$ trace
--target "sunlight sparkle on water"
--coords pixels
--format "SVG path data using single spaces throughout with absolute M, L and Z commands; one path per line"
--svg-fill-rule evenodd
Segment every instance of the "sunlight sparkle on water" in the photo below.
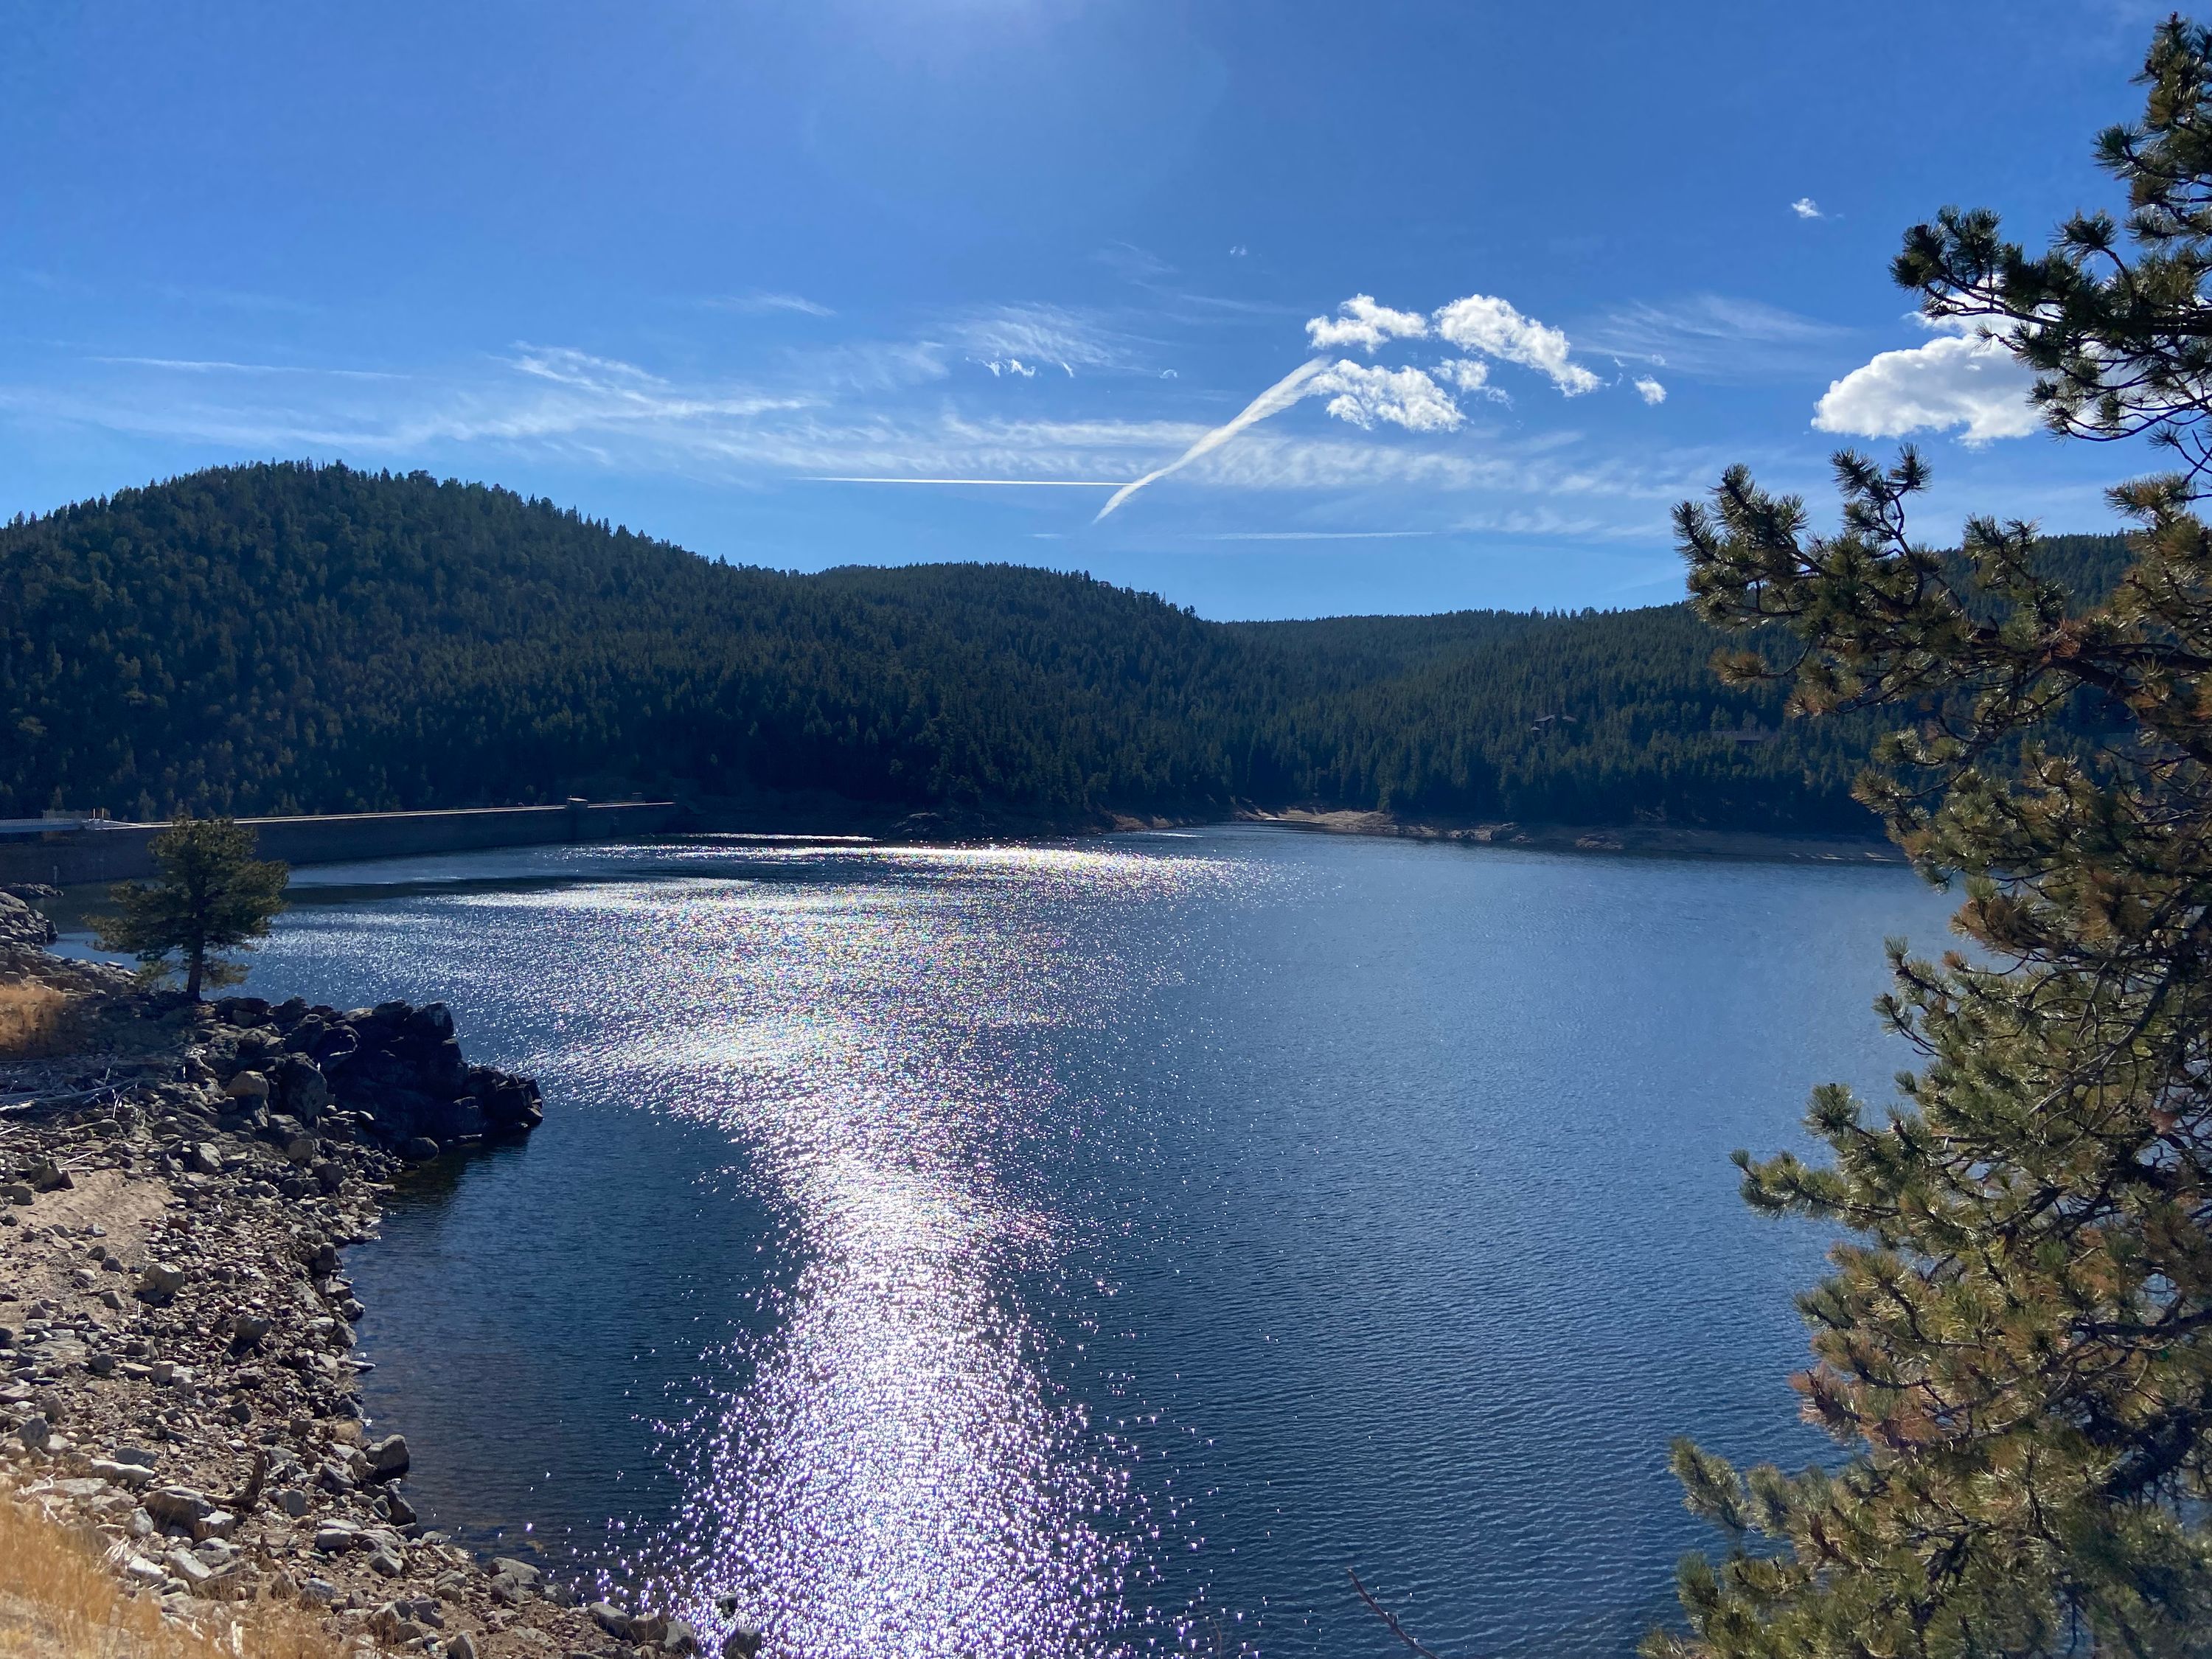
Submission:
M 596 928 L 626 911 L 638 926 L 637 951 L 680 953 L 691 964 L 687 1006 L 659 1010 L 659 1036 L 643 1062 L 611 1048 L 591 1063 L 640 1069 L 635 1085 L 672 1111 L 717 1122 L 752 1154 L 749 1175 L 792 1218 L 803 1264 L 771 1333 L 719 1356 L 728 1375 L 750 1380 L 696 1420 L 669 1425 L 667 1455 L 689 1465 L 688 1498 L 662 1583 L 704 1626 L 716 1625 L 713 1597 L 729 1591 L 769 1626 L 780 1649 L 799 1656 L 1079 1653 L 1105 1650 L 1127 1618 L 1132 1528 L 1100 1519 L 1129 1498 L 1127 1473 L 1100 1456 L 1081 1412 L 1050 1381 L 1007 1267 L 1049 1271 L 1058 1241 L 1049 1216 L 1020 1201 L 1021 1163 L 1050 1152 L 1065 1101 L 1021 1041 L 1036 1024 L 1096 1017 L 1094 992 L 1071 976 L 1062 938 L 998 906 L 963 903 L 963 890 L 1014 883 L 1129 902 L 1209 878 L 1203 865 L 1074 848 L 854 849 L 833 863 L 929 877 L 929 884 L 787 885 L 726 878 L 726 863 L 695 883 L 585 885 L 559 896 L 552 909 Z M 747 863 L 774 871 L 823 864 L 820 849 L 748 853 Z M 700 976 L 702 958 L 727 970 Z

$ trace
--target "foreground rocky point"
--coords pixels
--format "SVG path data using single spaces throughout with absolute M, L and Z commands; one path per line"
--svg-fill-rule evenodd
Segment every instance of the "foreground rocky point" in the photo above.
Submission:
M 351 1011 L 237 997 L 204 1006 L 143 991 L 122 970 L 51 956 L 52 929 L 17 896 L 0 891 L 0 987 L 37 987 L 64 1001 L 47 1054 L 0 1060 L 0 1484 L 98 1547 L 118 1576 L 173 1620 L 219 1626 L 230 1606 L 261 1597 L 298 1603 L 343 1644 L 460 1659 L 688 1654 L 709 1644 L 731 1659 L 750 1659 L 761 1639 L 726 1604 L 718 1640 L 663 1613 L 590 1602 L 523 1558 L 479 1559 L 424 1526 L 404 1495 L 411 1453 L 403 1435 L 371 1431 L 361 1416 L 355 1326 L 365 1310 L 342 1272 L 342 1249 L 373 1234 L 390 1178 L 405 1161 L 537 1126 L 543 1109 L 533 1082 L 465 1061 L 447 1009 L 395 1003 Z

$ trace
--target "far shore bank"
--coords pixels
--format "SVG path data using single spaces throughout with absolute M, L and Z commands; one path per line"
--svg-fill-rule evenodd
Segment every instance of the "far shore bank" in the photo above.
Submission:
M 1271 823 L 1315 832 L 1565 851 L 1728 860 L 1902 865 L 1905 857 L 1893 842 L 1871 837 L 1801 836 L 1649 823 L 1624 826 L 1581 826 L 1489 822 L 1437 822 L 1401 820 L 1390 814 L 1371 811 L 1287 809 L 1275 813 L 1254 810 L 1238 813 L 1239 821 Z

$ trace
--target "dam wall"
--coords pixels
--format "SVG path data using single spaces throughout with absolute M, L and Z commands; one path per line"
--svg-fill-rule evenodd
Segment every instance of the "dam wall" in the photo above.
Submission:
M 436 811 L 242 818 L 237 822 L 256 832 L 259 856 L 296 865 L 324 864 L 517 846 L 611 841 L 648 836 L 666 829 L 676 815 L 673 802 L 573 803 L 561 805 Z M 52 832 L 0 837 L 0 883 L 42 883 L 58 885 L 147 878 L 154 872 L 149 844 L 168 825 L 100 821 Z

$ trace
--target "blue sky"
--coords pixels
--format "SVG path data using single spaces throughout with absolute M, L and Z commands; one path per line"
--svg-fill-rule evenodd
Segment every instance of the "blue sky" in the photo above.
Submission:
M 1909 427 L 1938 467 L 1922 526 L 1939 541 L 1971 510 L 2036 518 L 2055 531 L 2107 527 L 2102 486 L 2147 461 L 2029 431 L 2013 368 L 1973 340 L 1930 335 L 1885 275 L 1902 228 L 1947 202 L 1995 206 L 2032 243 L 2073 207 L 2114 199 L 2087 157 L 2094 131 L 2139 109 L 2130 79 L 2160 10 L 2127 3 L 1323 4 L 1301 0 L 814 0 L 804 4 L 90 5 L 0 0 L 0 512 L 32 511 L 216 462 L 301 455 L 502 483 L 732 560 L 781 567 L 973 557 L 1085 569 L 1225 617 L 1662 602 L 1680 592 L 1666 512 L 1734 460 L 1826 502 L 1825 456 L 1843 441 L 1887 448 Z M 1117 486 L 1171 468 L 1113 507 Z

